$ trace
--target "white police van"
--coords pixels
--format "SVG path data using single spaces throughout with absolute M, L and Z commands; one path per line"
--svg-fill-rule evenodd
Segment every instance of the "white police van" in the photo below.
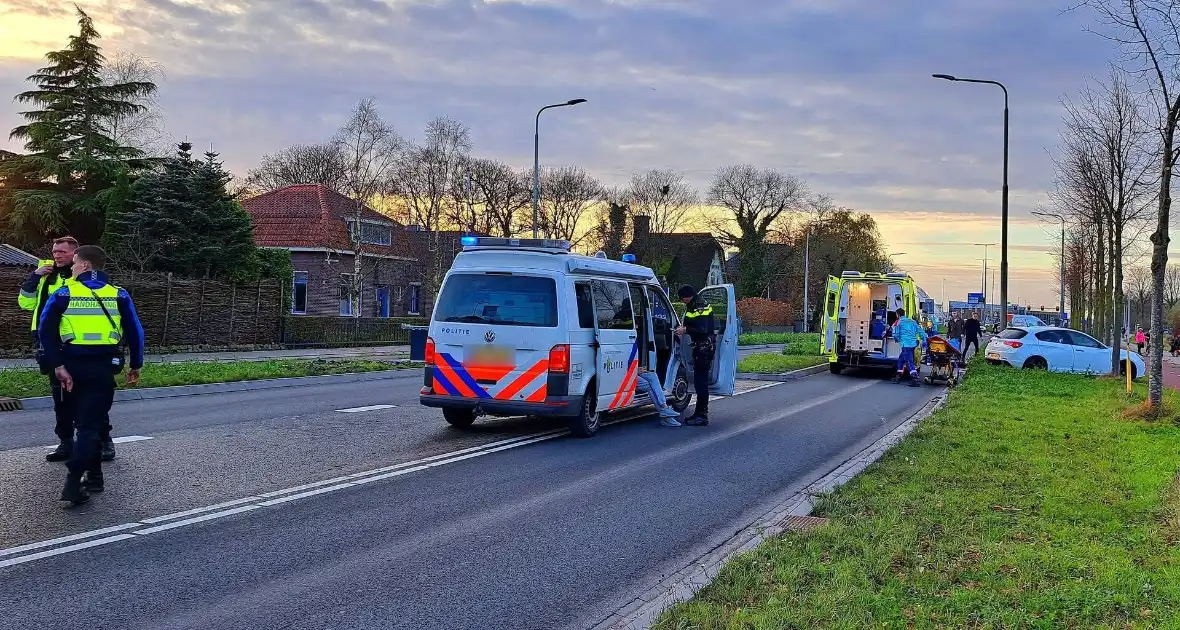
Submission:
M 673 407 L 683 412 L 692 396 L 691 349 L 686 335 L 679 339 L 673 333 L 680 324 L 672 303 L 650 268 L 631 263 L 569 253 L 569 242 L 546 239 L 511 239 L 467 236 L 462 239 L 463 248 L 444 279 L 428 330 L 421 404 L 442 409 L 445 420 L 454 427 L 467 428 L 481 415 L 566 417 L 573 435 L 587 438 L 596 432 L 604 414 L 652 404 L 647 395 L 636 391 L 637 368 L 644 367 L 658 374 Z M 738 324 L 732 284 L 702 288 L 699 295 L 711 304 L 718 324 L 717 352 L 710 374 L 710 392 L 732 396 L 736 374 Z

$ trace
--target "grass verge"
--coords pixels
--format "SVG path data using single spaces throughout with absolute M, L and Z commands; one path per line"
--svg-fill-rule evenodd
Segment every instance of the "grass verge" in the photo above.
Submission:
M 739 373 L 782 373 L 813 366 L 827 362 L 827 357 L 799 355 L 787 355 L 779 353 L 759 353 L 742 358 L 738 363 L 737 369 Z
M 1121 381 L 999 368 L 978 363 L 943 408 L 864 473 L 817 502 L 815 515 L 830 518 L 832 522 L 809 533 L 782 535 L 726 565 L 716 580 L 693 599 L 666 612 L 655 626 L 660 629 L 917 627 L 922 628 L 1110 627 L 1117 628 L 1177 627 L 1180 623 L 1180 547 L 1176 547 L 1180 505 L 1177 477 L 1180 431 L 1175 418 L 1149 424 L 1124 417 L 1124 409 L 1143 400 L 1143 384 L 1130 396 L 1120 391 Z
M 202 384 L 294 377 L 366 372 L 407 368 L 420 368 L 420 365 L 363 360 L 306 360 L 284 359 L 258 362 L 199 362 L 147 363 L 142 370 L 139 388 Z M 19 398 L 50 395 L 48 378 L 35 369 L 0 369 L 0 395 Z M 122 388 L 122 376 L 117 379 Z
M 761 333 L 745 333 L 738 336 L 738 346 L 780 344 L 790 344 L 808 342 L 819 343 L 821 336 L 817 333 L 772 333 L 765 332 Z

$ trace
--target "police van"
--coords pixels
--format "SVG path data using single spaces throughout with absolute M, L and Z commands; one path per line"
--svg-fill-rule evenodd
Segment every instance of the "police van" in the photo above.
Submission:
M 443 281 L 429 327 L 421 404 L 441 409 L 446 423 L 459 428 L 470 427 L 479 416 L 546 416 L 566 419 L 574 436 L 589 437 L 597 431 L 605 415 L 652 404 L 647 395 L 636 391 L 637 368 L 644 367 L 657 374 L 673 407 L 682 412 L 690 403 L 693 378 L 690 343 L 686 335 L 674 336 L 680 320 L 669 297 L 651 269 L 631 262 L 573 254 L 567 241 L 547 239 L 515 239 L 466 236 L 461 239 L 463 247 Z M 712 305 L 718 326 L 717 350 L 709 378 L 711 393 L 732 396 L 735 385 L 738 329 L 733 285 L 719 285 L 701 289 L 700 296 Z

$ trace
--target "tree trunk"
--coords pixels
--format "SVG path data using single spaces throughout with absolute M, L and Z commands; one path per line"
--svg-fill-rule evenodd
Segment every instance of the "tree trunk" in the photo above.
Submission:
M 1115 333 L 1115 342 L 1112 346 L 1112 374 L 1118 374 L 1122 341 L 1124 333 L 1122 317 L 1125 299 L 1123 288 L 1123 227 L 1124 221 L 1121 211 L 1118 221 L 1119 228 L 1114 232 L 1115 236 L 1112 255 L 1112 265 L 1114 276 L 1114 298 L 1112 308 L 1115 324 L 1114 329 Z
M 1171 196 L 1170 185 L 1175 162 L 1173 151 L 1178 108 L 1173 107 L 1169 110 L 1160 154 L 1162 159 L 1157 211 L 1157 226 L 1150 238 L 1153 245 L 1151 265 L 1153 293 L 1151 306 L 1150 339 L 1151 344 L 1148 350 L 1150 355 L 1149 406 L 1159 408 L 1162 403 L 1163 381 L 1163 371 L 1162 334 L 1164 326 L 1165 277 L 1168 258 Z

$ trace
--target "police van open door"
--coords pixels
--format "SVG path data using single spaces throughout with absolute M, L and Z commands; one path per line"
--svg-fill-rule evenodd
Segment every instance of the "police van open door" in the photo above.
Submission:
M 638 345 L 631 297 L 628 284 L 621 280 L 593 279 L 591 285 L 596 316 L 596 328 L 597 356 L 596 360 L 597 412 L 614 410 L 629 405 L 636 389 L 636 370 L 638 366 Z
M 717 327 L 716 335 L 717 343 L 709 380 L 710 394 L 728 396 L 734 395 L 738 354 L 737 338 L 738 329 L 735 292 L 732 284 L 707 286 L 698 293 L 699 297 L 711 306 Z

